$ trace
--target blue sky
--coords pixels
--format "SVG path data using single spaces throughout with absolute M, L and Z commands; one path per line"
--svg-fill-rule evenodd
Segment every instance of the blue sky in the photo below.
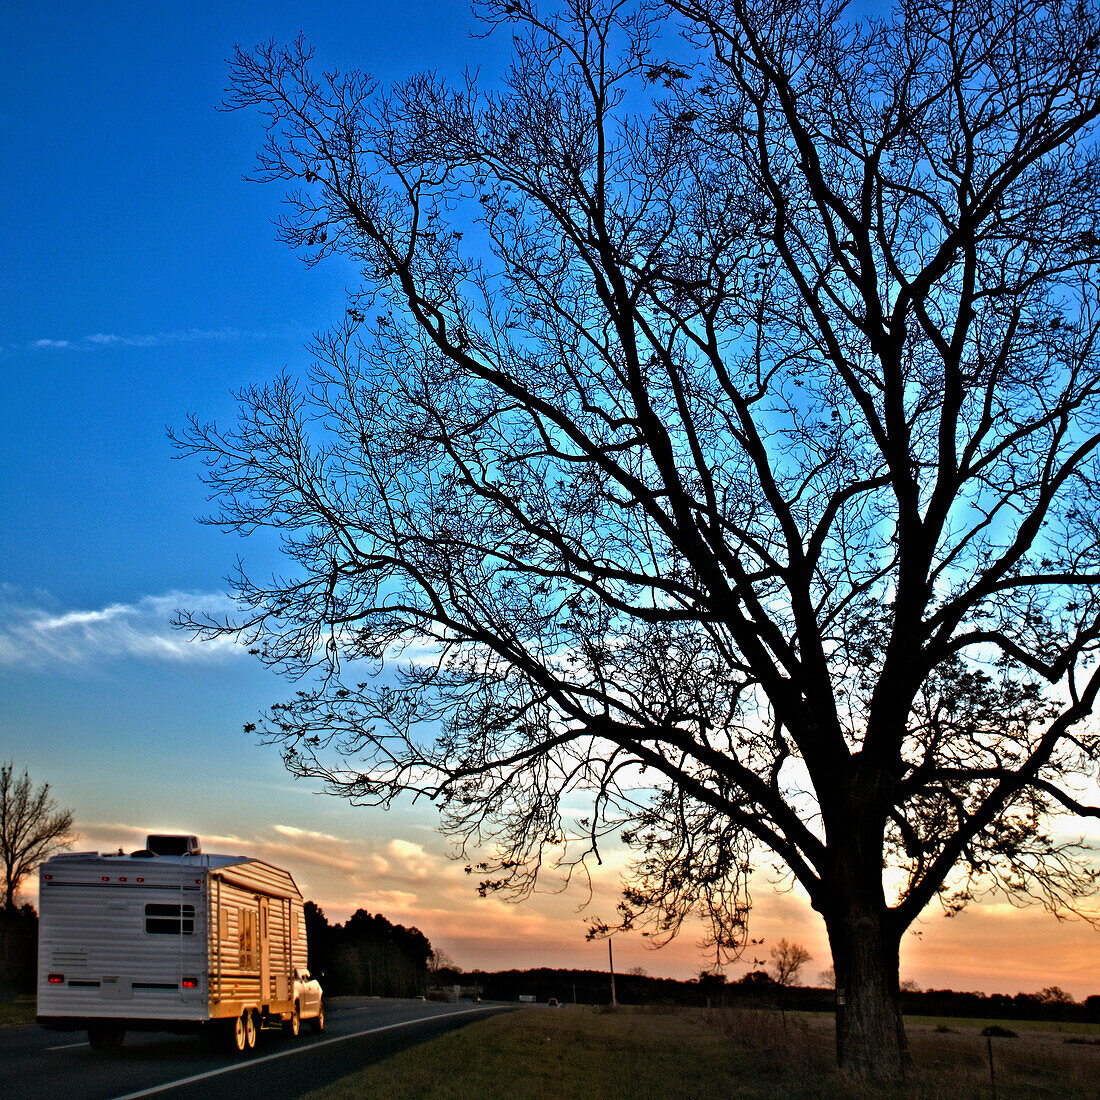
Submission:
M 52 784 L 59 801 L 75 810 L 83 848 L 138 847 L 146 829 L 198 832 L 209 850 L 249 851 L 292 868 L 306 892 L 340 920 L 359 906 L 420 927 L 463 965 L 599 964 L 571 897 L 528 908 L 478 900 L 461 864 L 450 861 L 430 808 L 399 806 L 384 814 L 357 810 L 289 779 L 274 751 L 258 747 L 241 726 L 289 690 L 235 646 L 197 646 L 169 626 L 177 607 L 218 608 L 236 554 L 261 567 L 274 561 L 269 544 L 238 542 L 195 522 L 207 505 L 197 462 L 174 460 L 165 429 L 194 413 L 207 420 L 233 416 L 233 391 L 310 363 L 303 343 L 342 316 L 355 272 L 337 262 L 309 270 L 273 238 L 282 193 L 243 181 L 263 134 L 257 115 L 219 112 L 233 46 L 307 36 L 324 67 L 362 67 L 385 81 L 425 67 L 456 75 L 468 66 L 498 71 L 506 42 L 471 39 L 468 5 L 435 0 L 430 4 L 23 4 L 6 13 L 0 119 L 6 186 L 0 221 L 8 255 L 0 275 L 0 461 L 6 474 L 0 484 L 0 755 Z M 655 969 L 690 973 L 700 965 L 689 941 L 681 957 Z M 610 912 L 617 880 L 605 883 Z
M 175 607 L 217 607 L 236 554 L 262 567 L 272 550 L 258 540 L 241 543 L 194 521 L 207 507 L 196 462 L 173 460 L 165 429 L 194 412 L 204 419 L 230 419 L 235 389 L 309 367 L 304 341 L 342 316 L 354 272 L 335 261 L 309 270 L 273 238 L 281 192 L 241 181 L 263 136 L 257 115 L 218 112 L 233 47 L 306 34 L 324 67 L 360 67 L 385 81 L 424 67 L 456 76 L 466 65 L 499 72 L 507 41 L 472 39 L 468 5 L 444 0 L 412 5 L 388 1 L 373 4 L 32 2 L 9 6 L 0 43 L 0 147 L 5 185 L 0 220 L 6 255 L 0 279 L 0 646 L 0 756 L 52 783 L 60 800 L 75 810 L 84 848 L 138 847 L 145 830 L 183 829 L 200 834 L 209 850 L 247 850 L 291 867 L 306 891 L 339 920 L 359 906 L 420 927 L 463 966 L 603 965 L 603 948 L 584 944 L 579 895 L 545 896 L 520 907 L 478 898 L 424 808 L 360 811 L 289 780 L 274 751 L 258 747 L 241 726 L 289 689 L 232 646 L 199 647 L 168 626 Z M 947 922 L 932 916 L 908 948 L 903 971 L 922 983 L 1014 992 L 1057 982 L 1082 996 L 1100 986 L 1100 967 L 1074 975 L 1083 951 L 1095 953 L 1095 934 L 1030 913 L 991 908 Z M 762 890 L 756 934 L 797 939 L 812 949 L 811 977 L 829 964 L 822 930 L 797 895 L 771 900 Z M 658 956 L 627 940 L 615 949 L 618 965 L 686 977 L 705 964 L 691 936 Z M 990 935 L 1030 944 L 1034 978 L 1015 950 L 991 960 L 983 948 Z M 614 858 L 596 885 L 595 914 L 613 909 L 618 869 Z

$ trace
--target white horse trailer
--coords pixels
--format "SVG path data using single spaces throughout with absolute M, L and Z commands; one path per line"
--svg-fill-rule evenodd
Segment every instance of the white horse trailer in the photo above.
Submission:
M 37 1018 L 42 1027 L 57 1030 L 87 1029 L 94 1048 L 118 1047 L 126 1030 L 200 1031 L 221 1027 L 243 1052 L 254 1046 L 261 1027 L 282 1027 L 296 1036 L 302 1018 L 323 1029 L 324 1009 L 319 985 L 309 977 L 302 896 L 289 872 L 246 856 L 203 854 L 195 837 L 151 835 L 144 850 L 130 854 L 67 853 L 53 857 L 41 866 Z

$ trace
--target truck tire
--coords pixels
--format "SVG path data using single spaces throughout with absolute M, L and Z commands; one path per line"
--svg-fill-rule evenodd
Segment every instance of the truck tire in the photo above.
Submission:
M 292 1038 L 297 1038 L 299 1034 L 301 1025 L 300 1004 L 295 1000 L 290 1019 L 284 1023 L 284 1028 Z
M 323 997 L 318 1006 L 318 1014 L 312 1021 L 312 1027 L 315 1032 L 323 1032 L 325 1025 L 325 1005 Z
M 258 1013 L 255 1011 L 250 1011 L 246 1013 L 246 1022 L 245 1029 L 247 1048 L 252 1051 L 256 1046 L 259 1030 L 259 1024 Z

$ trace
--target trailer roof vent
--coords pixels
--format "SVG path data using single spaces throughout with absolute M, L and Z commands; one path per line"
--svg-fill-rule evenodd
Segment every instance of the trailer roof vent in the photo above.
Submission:
M 197 837 L 192 835 L 163 835 L 149 834 L 147 838 L 146 846 L 147 850 L 158 856 L 176 856 L 201 854 L 201 847 Z

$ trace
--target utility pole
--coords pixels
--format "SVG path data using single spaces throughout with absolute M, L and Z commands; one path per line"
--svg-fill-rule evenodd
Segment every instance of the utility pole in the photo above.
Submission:
M 612 1007 L 618 1007 L 617 1003 L 615 981 L 615 975 L 613 962 L 612 941 L 610 937 L 608 938 L 609 958 L 610 984 L 611 994 L 611 1003 Z

